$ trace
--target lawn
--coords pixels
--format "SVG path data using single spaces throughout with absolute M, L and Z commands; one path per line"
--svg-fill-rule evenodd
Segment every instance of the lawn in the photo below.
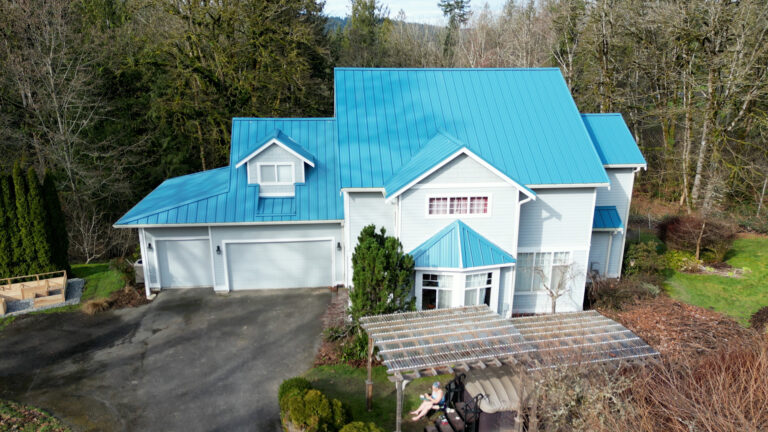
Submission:
M 393 430 L 395 425 L 396 404 L 395 385 L 387 379 L 386 369 L 380 366 L 373 369 L 374 390 L 373 397 L 373 409 L 370 413 L 366 409 L 365 391 L 366 369 L 360 369 L 345 365 L 317 366 L 303 375 L 312 383 L 313 387 L 321 391 L 329 397 L 339 399 L 347 409 L 350 417 L 356 421 L 372 422 L 386 430 Z M 427 422 L 423 420 L 419 422 L 411 422 L 408 412 L 417 408 L 420 403 L 418 395 L 430 391 L 431 383 L 438 380 L 444 385 L 453 377 L 447 376 L 421 378 L 407 384 L 405 391 L 403 410 L 404 414 L 403 431 L 408 432 L 422 431 Z
M 0 399 L 0 431 L 42 432 L 67 432 L 71 431 L 58 420 L 44 412 L 38 409 L 13 402 Z
M 123 288 L 125 284 L 119 272 L 110 268 L 109 263 L 97 263 L 93 264 L 78 264 L 72 266 L 73 277 L 82 278 L 86 281 L 83 294 L 81 298 L 81 303 L 91 299 L 105 298 L 109 297 L 112 293 Z
M 768 237 L 738 238 L 734 243 L 732 250 L 728 253 L 726 261 L 732 266 L 738 268 L 745 268 L 751 270 L 741 278 L 734 278 L 712 275 L 706 275 L 675 273 L 665 282 L 666 289 L 670 296 L 687 303 L 710 309 L 734 317 L 741 324 L 747 327 L 750 316 L 763 306 L 768 306 Z

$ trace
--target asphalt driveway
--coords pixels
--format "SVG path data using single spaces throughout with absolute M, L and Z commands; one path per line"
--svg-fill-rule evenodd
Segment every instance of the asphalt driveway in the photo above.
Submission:
M 79 313 L 39 315 L 21 319 L 0 332 L 0 397 L 34 405 L 49 411 L 79 431 L 280 431 L 277 388 L 283 379 L 299 374 L 310 368 L 321 334 L 320 319 L 331 297 L 329 290 L 291 290 L 246 292 L 220 296 L 209 290 L 163 291 L 153 303 L 145 306 L 89 316 Z

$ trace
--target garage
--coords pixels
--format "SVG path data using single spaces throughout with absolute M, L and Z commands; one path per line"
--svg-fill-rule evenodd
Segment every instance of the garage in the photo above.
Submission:
M 211 287 L 213 283 L 210 244 L 208 239 L 188 239 L 162 240 L 158 239 L 156 243 L 157 247 L 157 256 L 161 288 L 180 288 Z
M 274 240 L 234 242 L 227 243 L 225 249 L 226 272 L 229 288 L 233 290 L 282 288 L 325 287 L 332 285 L 333 253 L 333 239 L 303 239 L 301 240 Z

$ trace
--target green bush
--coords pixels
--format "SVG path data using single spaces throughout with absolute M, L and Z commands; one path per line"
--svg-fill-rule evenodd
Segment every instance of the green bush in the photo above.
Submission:
M 367 424 L 363 422 L 357 421 L 348 424 L 341 429 L 340 432 L 384 432 L 384 430 L 378 427 L 373 423 L 369 423 Z
M 367 361 L 368 349 L 368 336 L 364 331 L 360 331 L 353 336 L 349 337 L 343 341 L 340 347 L 340 358 L 342 362 L 354 365 L 358 365 L 363 361 Z
M 736 237 L 737 227 L 729 222 L 712 218 L 704 218 L 694 215 L 686 215 L 684 216 L 671 216 L 666 218 L 658 226 L 658 236 L 668 247 L 680 250 L 685 250 L 694 253 L 696 257 L 701 258 L 702 252 L 710 251 L 709 259 L 713 262 L 721 262 L 725 260 L 725 255 L 732 245 Z
M 285 394 L 281 404 L 281 414 L 283 423 L 286 430 L 297 430 L 307 432 L 335 432 L 342 428 L 346 419 L 344 410 L 340 401 L 336 399 L 329 400 L 324 394 L 317 390 L 311 389 L 303 392 L 295 388 Z
M 625 255 L 624 262 L 624 273 L 627 275 L 643 274 L 648 275 L 659 274 L 665 267 L 665 262 L 659 251 L 660 246 L 656 241 L 651 241 L 646 243 L 636 243 L 629 246 Z
M 123 258 L 116 258 L 109 261 L 109 269 L 115 271 L 119 273 L 121 278 L 126 285 L 135 286 L 136 281 L 135 276 L 135 269 L 128 261 Z
M 676 271 L 693 271 L 697 269 L 700 263 L 695 258 L 694 254 L 686 251 L 672 250 L 671 249 L 666 252 L 663 255 L 664 264 L 665 268 Z
M 278 391 L 278 400 L 282 409 L 283 403 L 283 398 L 290 393 L 297 393 L 302 395 L 312 388 L 310 382 L 306 379 L 302 377 L 294 377 L 283 381 L 280 385 Z

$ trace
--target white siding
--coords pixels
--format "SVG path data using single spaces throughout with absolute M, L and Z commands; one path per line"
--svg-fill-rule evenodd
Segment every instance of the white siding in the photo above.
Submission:
M 593 232 L 589 255 L 588 266 L 589 271 L 595 270 L 601 275 L 605 275 L 605 265 L 607 253 L 608 241 L 612 233 L 606 232 Z M 619 235 L 614 236 L 614 242 Z
M 347 197 L 348 214 L 347 233 L 346 245 L 347 285 L 352 286 L 352 263 L 351 259 L 353 251 L 357 244 L 357 239 L 362 229 L 366 226 L 372 224 L 376 224 L 377 228 L 384 227 L 389 235 L 396 236 L 395 215 L 396 217 L 396 205 L 386 203 L 384 196 L 381 192 L 350 192 Z
M 570 251 L 572 255 L 572 262 L 579 275 L 572 283 L 572 289 L 558 300 L 557 312 L 582 310 L 583 304 L 584 289 L 588 268 L 588 254 L 591 239 L 595 200 L 595 188 L 583 188 L 581 189 L 536 189 L 537 199 L 524 204 L 521 209 L 520 220 L 518 253 L 536 251 Z M 550 298 L 544 293 L 521 293 L 516 291 L 513 302 L 513 313 L 545 313 L 550 311 Z
M 211 227 L 211 246 L 213 253 L 214 279 L 214 289 L 219 290 L 227 290 L 226 283 L 224 259 L 223 254 L 215 254 L 216 246 L 224 247 L 224 242 L 235 241 L 260 240 L 283 240 L 318 239 L 331 238 L 334 246 L 334 256 L 333 283 L 343 283 L 343 252 L 336 248 L 337 243 L 342 242 L 342 235 L 341 224 L 292 224 L 270 225 L 254 225 L 219 227 Z
M 304 183 L 305 179 L 305 166 L 304 162 L 278 145 L 273 144 L 253 158 L 247 162 L 248 169 L 249 183 L 256 183 L 257 179 L 257 171 L 259 163 L 292 163 L 294 167 L 294 175 L 295 183 Z M 289 195 L 294 195 L 294 185 L 260 185 L 259 194 L 279 193 Z
M 460 219 L 476 231 L 497 245 L 511 253 L 515 253 L 515 217 L 518 195 L 517 189 L 472 159 L 462 155 L 444 166 L 415 186 L 401 195 L 400 204 L 400 238 L 406 251 L 412 250 L 456 219 Z M 457 215 L 427 216 L 429 196 L 489 196 L 489 213 L 485 215 Z M 481 184 L 484 186 L 472 186 L 467 184 Z
M 420 182 L 417 187 L 427 185 L 458 184 L 465 184 L 470 183 L 474 184 L 497 183 L 506 184 L 505 180 L 500 177 L 473 159 L 465 155 L 460 155 Z
M 512 311 L 512 306 L 514 293 L 515 267 L 505 267 L 501 269 L 500 276 L 500 283 L 499 287 L 500 291 L 499 296 L 499 307 L 497 312 L 506 318 Z
M 597 191 L 596 206 L 615 206 L 625 228 L 628 226 L 629 209 L 630 205 L 635 174 L 633 169 L 606 169 L 611 185 L 610 190 L 607 188 L 599 188 Z M 609 268 L 605 274 L 608 277 L 620 277 L 621 269 L 623 262 L 623 254 L 626 232 L 626 230 L 614 236 L 611 249 L 611 254 Z

